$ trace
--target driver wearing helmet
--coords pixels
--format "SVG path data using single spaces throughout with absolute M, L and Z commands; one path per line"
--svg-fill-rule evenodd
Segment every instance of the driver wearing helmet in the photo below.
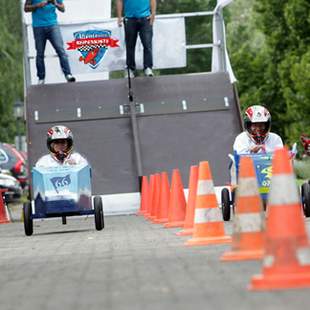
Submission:
M 235 140 L 233 147 L 234 151 L 238 154 L 268 153 L 273 152 L 277 148 L 282 148 L 283 144 L 282 140 L 280 136 L 274 133 L 270 132 L 271 124 L 271 116 L 269 112 L 265 107 L 259 105 L 255 105 L 250 107 L 245 111 L 245 115 L 244 122 L 245 131 L 238 135 Z
M 50 153 L 40 158 L 36 163 L 36 167 L 53 167 L 63 165 L 74 165 L 87 164 L 87 160 L 78 153 L 73 151 L 73 135 L 70 129 L 66 127 L 61 125 L 57 125 L 50 128 L 47 133 L 47 147 Z

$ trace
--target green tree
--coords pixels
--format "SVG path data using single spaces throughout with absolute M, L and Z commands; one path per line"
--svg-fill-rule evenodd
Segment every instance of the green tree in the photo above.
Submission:
M 16 128 L 13 113 L 13 105 L 16 100 L 21 100 L 23 97 L 23 66 L 22 68 L 23 55 L 22 34 L 21 27 L 20 4 L 19 0 L 8 1 L 0 0 L 0 116 L 0 141 L 12 142 L 16 132 Z
M 265 104 L 271 110 L 273 121 L 273 130 L 281 134 L 287 143 L 291 143 L 297 141 L 301 132 L 309 132 L 310 99 L 309 95 L 310 75 L 310 35 L 310 5 L 308 0 L 236 0 L 229 10 L 231 18 L 228 28 L 228 41 L 233 67 L 238 78 L 240 95 L 243 106 L 259 103 Z

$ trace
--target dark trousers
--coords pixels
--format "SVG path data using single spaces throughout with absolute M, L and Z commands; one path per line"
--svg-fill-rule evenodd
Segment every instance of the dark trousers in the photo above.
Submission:
M 59 58 L 60 63 L 62 70 L 65 75 L 71 74 L 70 65 L 69 67 L 68 57 L 64 49 L 63 45 L 63 41 L 59 26 L 55 25 L 56 26 L 40 27 L 34 27 L 33 29 L 36 49 L 37 53 L 36 59 L 37 75 L 39 79 L 45 79 L 45 71 L 44 54 L 47 40 L 49 40 L 56 52 Z
M 135 59 L 135 49 L 138 33 L 141 40 L 143 47 L 144 56 L 143 61 L 144 69 L 153 67 L 152 46 L 153 28 L 150 22 L 147 18 L 125 18 L 125 27 L 126 49 L 126 63 L 129 68 L 133 70 L 137 69 L 136 68 Z

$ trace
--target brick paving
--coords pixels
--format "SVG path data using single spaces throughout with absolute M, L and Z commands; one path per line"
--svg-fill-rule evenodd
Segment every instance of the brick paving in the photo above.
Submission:
M 106 227 L 102 232 L 95 231 L 93 218 L 68 218 L 68 225 L 61 225 L 61 219 L 34 222 L 34 236 L 25 237 L 22 222 L 0 225 L 0 309 L 5 310 L 21 309 L 26 310 L 50 310 L 61 309 L 66 310 L 119 309 L 138 310 L 152 309 L 156 310 L 169 309 L 187 310 L 192 309 L 305 309 L 309 299 L 309 289 L 259 293 L 248 292 L 246 288 L 252 275 L 261 270 L 261 262 L 220 263 L 218 259 L 221 254 L 228 246 L 223 245 L 193 248 L 187 248 L 183 244 L 187 237 L 178 237 L 174 234 L 178 229 L 165 229 L 158 225 L 151 224 L 141 217 L 133 215 L 106 217 Z M 231 222 L 226 225 L 231 230 Z

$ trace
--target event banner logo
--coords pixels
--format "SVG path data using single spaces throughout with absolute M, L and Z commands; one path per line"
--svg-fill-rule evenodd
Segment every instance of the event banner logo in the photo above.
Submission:
M 68 45 L 67 50 L 78 50 L 81 54 L 78 60 L 88 65 L 95 70 L 103 59 L 109 47 L 110 48 L 115 48 L 120 46 L 118 44 L 119 40 L 111 38 L 111 30 L 89 30 L 87 31 L 80 31 L 73 33 L 75 40 L 67 43 Z

